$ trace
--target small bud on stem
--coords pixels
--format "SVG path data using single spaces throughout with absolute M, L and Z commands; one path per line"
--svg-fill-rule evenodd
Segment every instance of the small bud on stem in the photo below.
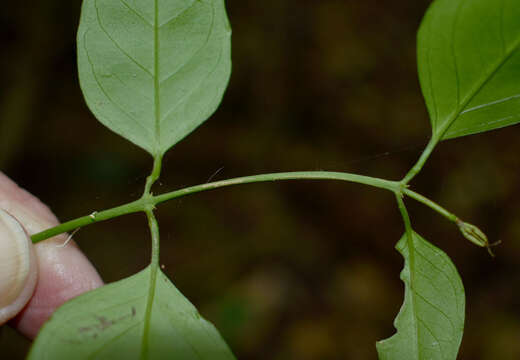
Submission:
M 502 242 L 500 240 L 491 244 L 489 242 L 487 237 L 480 229 L 473 225 L 462 221 L 457 218 L 456 223 L 465 238 L 478 246 L 486 248 L 491 256 L 493 257 L 495 256 L 490 247 L 496 246 Z

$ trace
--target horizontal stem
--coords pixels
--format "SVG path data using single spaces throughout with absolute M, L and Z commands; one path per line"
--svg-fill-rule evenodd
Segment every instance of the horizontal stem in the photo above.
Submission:
M 94 223 L 114 218 L 122 215 L 145 211 L 151 206 L 176 198 L 200 192 L 235 185 L 262 182 L 288 180 L 334 180 L 351 182 L 363 184 L 370 186 L 385 189 L 397 193 L 401 191 L 401 184 L 398 182 L 354 174 L 338 172 L 316 171 L 311 171 L 307 172 L 295 172 L 277 173 L 249 176 L 220 181 L 198 185 L 155 196 L 144 195 L 139 200 L 110 209 L 93 213 L 70 221 L 36 234 L 31 237 L 33 244 L 60 234 Z
M 33 235 L 31 237 L 32 243 L 37 243 L 57 235 L 68 232 L 81 227 L 94 223 L 114 218 L 119 216 L 143 211 L 145 203 L 142 199 L 119 206 L 106 210 L 97 212 L 71 220 Z
M 340 172 L 312 171 L 307 172 L 298 172 L 276 173 L 250 176 L 242 177 L 194 186 L 153 197 L 157 204 L 179 197 L 199 192 L 228 186 L 252 183 L 273 181 L 292 180 L 334 180 L 358 183 L 388 190 L 394 192 L 400 191 L 400 183 L 392 181 L 376 178 Z

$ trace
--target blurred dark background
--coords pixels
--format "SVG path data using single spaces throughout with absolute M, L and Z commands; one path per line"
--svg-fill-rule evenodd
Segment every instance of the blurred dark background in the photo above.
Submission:
M 229 88 L 218 112 L 204 125 L 168 152 L 157 193 L 204 182 L 218 169 L 223 168 L 214 179 L 278 171 L 303 170 L 329 170 L 346 171 L 399 180 L 413 164 L 427 141 L 431 130 L 416 77 L 415 34 L 429 0 L 382 1 L 378 0 L 267 0 L 259 1 L 227 0 L 233 31 L 234 70 Z M 398 277 L 404 261 L 393 248 L 404 230 L 392 194 L 354 184 L 303 181 L 249 185 L 198 194 L 162 205 L 158 211 L 162 235 L 162 262 L 176 286 L 218 327 L 240 360 L 311 359 L 376 359 L 375 342 L 394 334 L 392 323 L 403 301 L 403 286 Z M 63 221 L 138 198 L 151 165 L 150 156 L 100 125 L 86 109 L 78 84 L 75 59 L 75 36 L 81 0 L 3 3 L 0 15 L 0 169 L 51 206 Z M 463 239 L 454 226 L 422 205 L 407 200 L 415 229 L 450 255 L 460 272 L 467 291 L 466 330 L 459 359 L 520 359 L 520 294 L 516 291 L 520 278 L 520 220 L 518 214 L 520 171 L 519 145 L 520 127 L 510 128 L 441 143 L 412 187 L 483 229 L 492 240 L 504 240 L 495 259 Z M 108 283 L 134 273 L 148 264 L 149 236 L 143 215 L 132 215 L 82 229 L 75 238 Z M 30 343 L 7 328 L 0 341 L 0 359 L 22 359 Z

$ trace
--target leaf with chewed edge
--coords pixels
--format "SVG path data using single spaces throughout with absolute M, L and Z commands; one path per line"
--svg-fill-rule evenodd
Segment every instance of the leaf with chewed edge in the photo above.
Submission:
M 396 247 L 405 259 L 405 266 L 401 274 L 401 278 L 405 284 L 405 297 L 404 302 L 394 324 L 397 330 L 396 334 L 389 338 L 377 343 L 377 349 L 380 360 L 456 360 L 463 333 L 465 309 L 465 297 L 463 285 L 459 275 L 454 265 L 446 254 L 413 231 L 410 240 L 405 234 L 398 243 Z

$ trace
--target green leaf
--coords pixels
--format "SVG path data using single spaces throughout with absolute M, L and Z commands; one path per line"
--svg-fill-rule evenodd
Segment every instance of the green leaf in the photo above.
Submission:
M 463 285 L 455 267 L 446 254 L 413 232 L 410 240 L 405 234 L 396 247 L 405 259 L 405 266 L 401 274 L 401 278 L 405 284 L 405 298 L 404 303 L 395 321 L 397 333 L 390 338 L 377 343 L 377 349 L 380 360 L 452 360 L 456 359 L 463 333 L 465 306 L 465 298 Z
M 434 137 L 440 140 L 482 132 L 507 126 L 520 122 L 520 8 L 516 0 L 436 0 L 427 12 L 418 33 L 418 58 L 419 78 L 430 116 Z
M 235 358 L 213 325 L 202 319 L 195 308 L 174 286 L 163 273 L 158 270 L 155 291 L 149 292 L 151 280 L 151 266 L 136 275 L 106 286 L 81 296 L 61 306 L 43 328 L 34 343 L 29 356 L 29 360 L 92 359 L 122 359 L 126 360 L 139 359 L 225 360 L 231 360 Z M 153 307 L 149 315 L 146 310 L 149 297 L 153 297 Z
M 78 60 L 80 84 L 89 108 L 104 125 L 152 154 L 159 156 L 205 121 L 218 107 L 228 82 L 231 70 L 230 47 L 231 32 L 223 0 L 84 0 L 78 34 Z

